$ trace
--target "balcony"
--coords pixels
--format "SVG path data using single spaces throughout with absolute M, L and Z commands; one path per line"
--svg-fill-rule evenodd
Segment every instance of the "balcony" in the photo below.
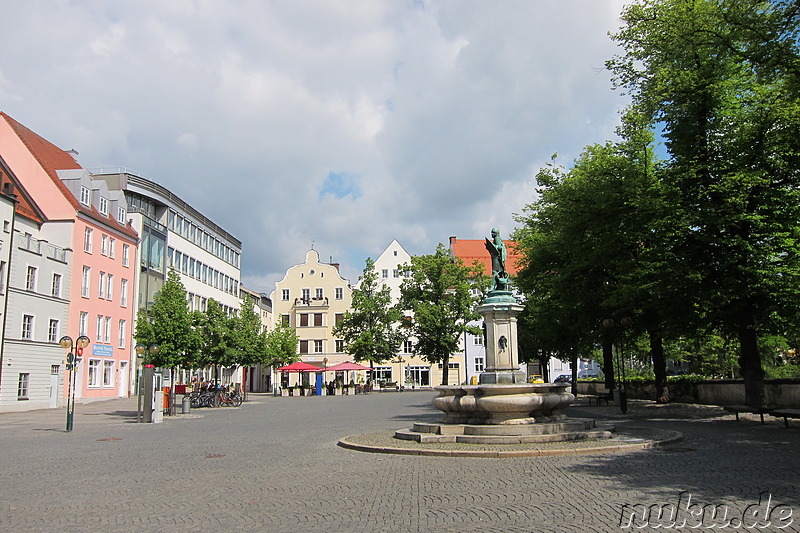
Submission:
M 309 299 L 295 298 L 294 303 L 294 308 L 321 309 L 327 309 L 329 306 L 329 299 L 326 297 L 321 299 L 313 298 Z

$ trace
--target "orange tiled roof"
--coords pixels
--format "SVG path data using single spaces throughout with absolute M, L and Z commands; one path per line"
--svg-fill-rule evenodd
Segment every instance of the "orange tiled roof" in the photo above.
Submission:
M 22 186 L 17 178 L 0 155 L 0 191 L 4 194 L 14 194 L 16 197 L 15 211 L 17 215 L 26 217 L 40 225 L 45 221 L 45 217 L 35 202 L 30 196 L 26 189 Z
M 0 112 L 0 117 L 5 119 L 36 160 L 50 177 L 65 197 L 77 212 L 81 212 L 96 220 L 111 226 L 135 239 L 139 236 L 131 227 L 121 224 L 112 216 L 102 215 L 95 207 L 84 207 L 58 177 L 57 170 L 83 169 L 72 156 L 15 120 L 4 112 Z
M 491 277 L 491 257 L 485 246 L 485 239 L 458 239 L 455 237 L 450 237 L 450 248 L 454 257 L 460 258 L 466 266 L 471 266 L 477 258 L 483 264 L 485 273 Z M 507 251 L 507 258 L 505 263 L 506 269 L 511 276 L 515 276 L 518 271 L 518 261 L 521 257 L 515 241 L 504 240 Z

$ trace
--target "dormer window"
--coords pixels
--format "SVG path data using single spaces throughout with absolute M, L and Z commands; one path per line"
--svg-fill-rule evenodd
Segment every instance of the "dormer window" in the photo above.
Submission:
M 80 203 L 88 207 L 91 205 L 91 201 L 90 192 L 89 188 L 81 186 L 80 197 Z
M 121 224 L 125 224 L 126 220 L 126 212 L 125 208 L 121 207 L 118 207 L 117 214 L 117 221 Z
M 104 197 L 100 197 L 99 204 L 99 210 L 102 215 L 107 216 L 108 216 L 108 210 L 109 204 L 108 199 Z

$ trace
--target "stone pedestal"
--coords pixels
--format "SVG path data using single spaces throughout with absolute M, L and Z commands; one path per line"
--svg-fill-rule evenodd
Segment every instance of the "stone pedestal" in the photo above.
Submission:
M 517 303 L 509 291 L 492 291 L 477 309 L 478 313 L 483 316 L 486 330 L 486 364 L 485 371 L 479 375 L 479 384 L 517 384 L 526 382 L 526 373 L 519 370 L 518 363 L 519 359 L 517 337 L 517 315 L 523 310 L 523 306 Z

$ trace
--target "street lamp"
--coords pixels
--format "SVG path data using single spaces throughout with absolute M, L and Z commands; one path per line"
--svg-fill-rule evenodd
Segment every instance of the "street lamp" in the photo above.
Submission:
M 612 318 L 607 318 L 602 321 L 603 326 L 611 332 L 614 347 L 616 352 L 615 357 L 616 363 L 618 370 L 616 377 L 618 385 L 617 389 L 619 401 L 620 409 L 623 414 L 627 413 L 627 388 L 625 370 L 625 361 L 623 347 L 624 339 L 618 337 L 615 328 L 619 330 L 630 327 L 633 323 L 632 319 L 628 315 L 620 319 L 618 327 Z
M 149 347 L 142 344 L 138 344 L 134 347 L 136 353 L 138 364 L 137 366 L 138 370 L 137 381 L 138 379 L 137 394 L 137 422 L 143 422 L 143 411 L 142 400 L 144 383 L 142 377 L 143 379 L 142 365 L 146 362 L 147 358 L 144 357 L 146 351 L 151 355 L 156 355 L 159 350 L 159 346 L 155 344 L 148 345 Z
M 74 414 L 75 392 L 77 378 L 73 378 L 73 372 L 77 370 L 78 364 L 78 358 L 82 356 L 83 349 L 90 344 L 90 340 L 86 335 L 81 335 L 73 342 L 72 338 L 68 336 L 63 336 L 59 342 L 60 346 L 67 351 L 66 363 L 65 368 L 69 372 L 68 376 L 67 395 L 66 431 L 71 432 L 73 428 Z M 74 345 L 75 353 L 71 352 Z

